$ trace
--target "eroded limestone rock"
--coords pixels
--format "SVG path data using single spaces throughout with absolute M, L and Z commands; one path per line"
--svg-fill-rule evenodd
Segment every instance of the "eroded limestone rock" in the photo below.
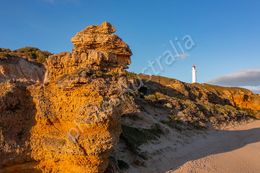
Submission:
M 9 137 L 8 130 L 18 122 L 12 122 L 9 113 L 1 116 L 0 123 L 4 124 L 0 130 L 1 149 L 0 154 L 4 159 L 0 159 L 0 168 L 6 172 L 14 172 L 18 169 L 26 172 L 81 173 L 103 173 L 107 167 L 109 160 L 109 154 L 118 141 L 121 132 L 120 119 L 122 112 L 127 110 L 124 104 L 124 100 L 127 99 L 125 92 L 127 85 L 125 70 L 130 63 L 131 50 L 118 36 L 114 35 L 115 29 L 111 24 L 106 22 L 98 26 L 91 26 L 76 34 L 72 41 L 75 47 L 71 53 L 67 52 L 53 55 L 48 58 L 45 66 L 46 70 L 44 80 L 44 84 L 40 83 L 32 85 L 18 86 L 18 92 L 24 86 L 23 94 L 28 94 L 28 102 L 27 106 L 20 105 L 21 113 L 10 112 L 19 118 L 15 120 L 23 123 L 17 127 L 19 129 Z M 8 112 L 11 108 L 3 107 L 2 113 Z M 28 122 L 21 117 L 28 114 L 29 119 Z M 20 134 L 24 141 L 21 145 L 18 139 Z M 7 91 L 2 99 L 9 96 Z M 5 115 L 8 119 L 3 119 Z M 20 96 L 24 99 L 27 97 Z

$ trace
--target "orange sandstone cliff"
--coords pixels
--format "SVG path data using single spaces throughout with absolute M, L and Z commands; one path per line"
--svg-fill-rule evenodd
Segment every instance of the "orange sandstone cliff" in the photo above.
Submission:
M 23 75 L 21 81 L 19 77 L 12 79 L 7 77 L 0 85 L 1 91 L 0 104 L 1 102 L 0 131 L 0 172 L 46 172 L 79 173 L 91 173 L 104 172 L 108 165 L 109 161 L 109 154 L 118 141 L 121 131 L 120 120 L 120 116 L 127 108 L 122 100 L 127 99 L 124 95 L 127 84 L 125 70 L 130 63 L 131 50 L 118 36 L 114 35 L 115 29 L 111 24 L 106 22 L 98 26 L 90 26 L 75 35 L 72 39 L 74 47 L 71 53 L 66 52 L 51 56 L 47 59 L 45 67 L 46 69 L 45 75 L 35 67 L 35 72 Z M 23 71 L 19 64 L 11 69 Z M 35 79 L 32 83 L 25 82 L 27 78 Z M 25 63 L 31 63 L 22 59 L 18 62 Z

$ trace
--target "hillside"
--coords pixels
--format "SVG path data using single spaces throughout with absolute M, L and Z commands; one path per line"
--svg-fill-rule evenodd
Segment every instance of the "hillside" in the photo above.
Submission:
M 165 160 L 166 155 L 170 153 L 173 155 L 177 148 L 192 141 L 192 137 L 212 129 L 221 129 L 231 125 L 236 126 L 241 123 L 259 118 L 260 108 L 260 97 L 248 90 L 239 88 L 232 88 L 217 86 L 206 84 L 191 84 L 182 82 L 177 80 L 159 76 L 149 76 L 141 74 L 140 75 L 129 73 L 128 78 L 131 82 L 132 94 L 135 99 L 135 103 L 138 107 L 135 111 L 122 116 L 122 131 L 120 142 L 114 155 L 115 160 L 119 160 L 119 164 L 123 172 L 150 172 L 160 166 L 154 163 L 159 161 L 154 158 L 161 158 L 165 164 L 172 162 Z
M 20 57 L 26 59 L 30 61 L 41 63 L 44 63 L 48 57 L 49 56 L 53 54 L 47 51 L 43 51 L 37 48 L 33 47 L 23 47 L 25 48 L 21 48 L 14 50 L 4 48 L 0 48 L 0 59 L 4 58 L 13 57 Z

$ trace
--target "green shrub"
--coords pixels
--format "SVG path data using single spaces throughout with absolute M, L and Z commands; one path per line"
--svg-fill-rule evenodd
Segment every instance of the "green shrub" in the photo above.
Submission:
M 144 96 L 145 100 L 152 102 L 155 102 L 157 100 L 157 96 L 154 94 L 149 94 L 151 95 Z
M 126 74 L 128 78 L 132 78 L 133 79 L 137 78 L 137 74 L 132 72 L 128 72 L 127 70 Z
M 151 141 L 156 140 L 158 139 L 163 132 L 158 124 L 155 124 L 149 129 L 138 128 L 125 125 L 122 125 L 122 132 L 121 137 L 126 143 L 130 150 L 134 153 L 145 159 L 144 155 L 141 153 L 139 147 L 143 144 L 145 144 Z
M 49 56 L 53 54 L 52 53 L 45 51 L 41 51 L 40 49 L 32 47 L 25 47 L 13 51 L 9 49 L 0 48 L 0 58 L 17 57 L 22 57 L 27 59 L 33 61 L 40 63 L 44 63 Z
M 169 115 L 169 120 L 164 121 L 160 121 L 163 123 L 169 126 L 170 127 L 175 129 L 179 131 L 190 130 L 191 130 L 195 129 L 200 130 L 205 128 L 205 126 L 201 124 L 203 123 L 199 123 L 199 121 L 184 121 L 177 119 L 179 118 L 173 115 L 171 115 L 170 117 Z

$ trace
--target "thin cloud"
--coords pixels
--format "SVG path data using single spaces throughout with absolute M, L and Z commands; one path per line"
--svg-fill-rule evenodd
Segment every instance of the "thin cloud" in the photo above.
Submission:
M 260 69 L 252 69 L 250 70 L 246 70 L 230 74 L 223 76 L 220 77 L 210 81 L 208 83 L 219 85 L 228 86 L 234 86 L 247 88 L 255 92 L 259 93 L 260 91 Z
M 248 70 L 242 71 L 227 75 L 217 78 L 211 81 L 209 81 L 209 83 L 216 84 L 231 86 L 260 86 L 260 69 L 255 69 L 257 70 Z

